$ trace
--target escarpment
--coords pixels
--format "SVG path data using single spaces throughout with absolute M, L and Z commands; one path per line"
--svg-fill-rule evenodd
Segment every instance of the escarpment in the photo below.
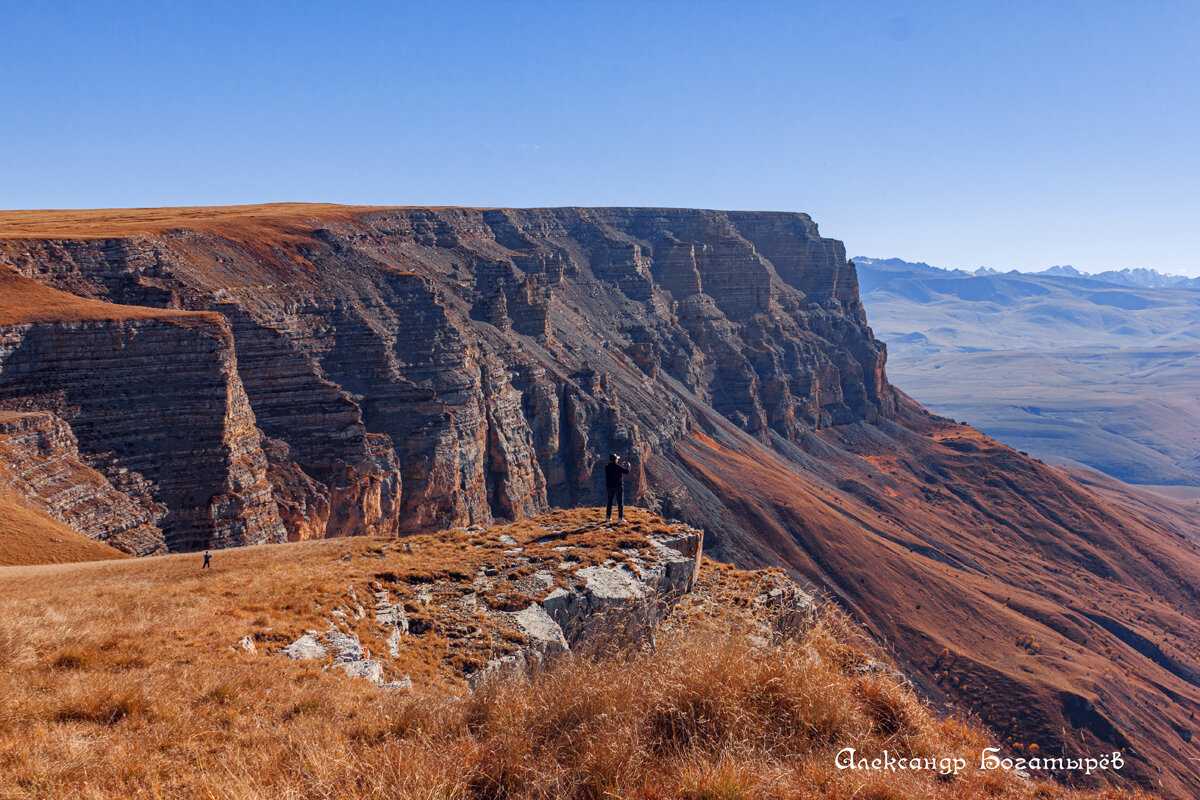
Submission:
M 75 438 L 67 424 L 51 412 L 0 412 L 0 474 L 7 489 L 74 530 L 130 554 L 147 555 L 165 551 L 163 536 L 156 523 L 167 513 L 165 507 L 136 500 L 113 486 L 102 474 L 81 462 Z
M 121 525 L 156 527 L 170 550 L 369 533 L 385 535 L 524 519 L 557 507 L 591 506 L 601 494 L 601 467 L 612 450 L 632 459 L 626 500 L 705 530 L 704 552 L 742 565 L 780 565 L 796 580 L 823 587 L 894 652 L 926 696 L 975 711 L 1011 748 L 1084 756 L 1123 747 L 1130 756 L 1123 775 L 1179 798 L 1200 793 L 1192 745 L 1200 688 L 1188 664 L 1200 659 L 1200 531 L 1193 520 L 1149 516 L 954 422 L 930 414 L 887 383 L 884 346 L 870 333 L 845 250 L 802 214 L 654 209 L 361 209 L 283 206 L 146 212 L 46 212 L 45 225 L 0 220 L 0 411 L 55 415 L 76 439 L 77 459 L 144 514 L 90 529 L 119 539 Z M 30 479 L 23 490 L 37 496 L 54 481 Z
M 210 359 L 210 367 L 230 372 L 225 410 L 216 396 L 207 411 L 177 409 L 174 424 L 224 430 L 231 459 L 193 464 L 186 472 L 214 476 L 230 485 L 208 518 L 172 499 L 170 467 L 146 470 L 140 461 L 165 459 L 160 442 L 134 440 L 120 457 L 101 438 L 118 427 L 97 408 L 75 414 L 83 449 L 93 461 L 116 458 L 112 469 L 132 469 L 160 486 L 151 495 L 170 509 L 162 524 L 172 548 L 184 548 L 275 539 L 277 516 L 291 539 L 402 531 L 521 518 L 594 497 L 598 459 L 615 449 L 643 459 L 669 450 L 691 426 L 690 401 L 708 404 L 757 438 L 800 439 L 813 429 L 890 415 L 897 401 L 883 374 L 883 347 L 870 336 L 842 244 L 823 239 L 807 216 L 655 209 L 560 209 L 526 210 L 410 209 L 364 213 L 347 220 L 312 220 L 307 238 L 283 246 L 201 230 L 173 229 L 124 237 L 3 241 L 0 263 L 49 287 L 111 304 L 220 313 L 237 360 Z M 24 360 L 7 358 L 7 405 L 40 407 L 38 396 L 63 393 L 58 366 L 36 369 L 73 350 L 94 352 L 97 374 L 77 378 L 107 404 L 122 393 L 99 387 L 113 380 L 102 368 L 105 347 L 132 365 L 135 353 L 110 322 L 102 327 L 117 345 L 59 336 Z M 162 392 L 145 392 L 146 413 L 172 406 L 172 386 L 190 395 L 204 379 L 171 358 L 177 347 L 154 340 Z M 244 533 L 224 520 L 238 515 L 256 518 Z M 655 504 L 654 489 L 634 480 L 641 502 Z M 234 510 L 240 501 L 272 513 Z M 183 432 L 154 432 L 167 442 Z

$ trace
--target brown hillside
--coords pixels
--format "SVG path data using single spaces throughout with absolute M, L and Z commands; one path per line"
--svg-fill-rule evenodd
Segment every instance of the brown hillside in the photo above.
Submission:
M 292 239 L 311 231 L 314 220 L 347 220 L 360 213 L 378 209 L 374 207 L 311 203 L 280 203 L 273 204 L 215 207 L 172 207 L 133 209 L 27 210 L 0 211 L 0 238 L 17 238 L 86 239 L 156 234 L 175 229 L 201 230 L 240 240 L 274 234 L 279 239 Z
M 1200 574 L 1195 521 L 1157 508 L 1153 517 L 1102 497 L 966 427 L 930 421 L 927 436 L 893 443 L 841 441 L 862 458 L 855 469 L 844 465 L 836 489 L 816 480 L 814 475 L 735 437 L 696 435 L 680 453 L 713 493 L 724 500 L 766 554 L 836 593 L 850 610 L 911 664 L 921 689 L 978 715 L 1016 749 L 1083 751 L 1117 745 L 1135 755 L 1137 777 L 1188 797 L 1172 764 L 1190 757 L 1193 716 L 1200 708 L 1196 666 L 1200 660 L 1195 583 L 1188 576 Z
M 851 627 L 832 610 L 772 645 L 753 641 L 755 597 L 780 579 L 706 562 L 698 584 L 658 636 L 657 646 L 588 658 L 566 656 L 528 677 L 519 672 L 483 685 L 474 693 L 437 677 L 445 661 L 430 647 L 454 647 L 457 633 L 437 627 L 405 635 L 403 651 L 431 659 L 411 690 L 387 690 L 313 662 L 289 661 L 274 651 L 380 572 L 400 574 L 420 560 L 463 569 L 462 556 L 502 558 L 505 544 L 492 532 L 457 532 L 409 538 L 407 552 L 393 540 L 365 538 L 244 548 L 218 553 L 211 571 L 202 571 L 196 554 L 113 563 L 0 569 L 0 764 L 0 793 L 7 797 L 215 797 L 464 798 L 788 798 L 906 800 L 1034 800 L 1135 797 L 1111 790 L 1095 796 L 1000 771 L 982 772 L 975 765 L 990 739 L 976 724 L 935 714 L 889 671 L 860 668 L 875 661 Z M 835 752 L 850 745 L 866 756 L 961 758 L 967 764 L 957 776 L 932 770 L 866 773 L 835 768 Z M 597 559 L 637 544 L 650 517 L 640 514 L 637 522 L 607 544 L 592 539 Z M 598 517 L 593 509 L 547 519 L 553 529 Z M 519 541 L 537 540 L 539 520 L 508 531 Z M 259 644 L 254 654 L 232 645 L 248 634 Z
M 49 287 L 0 266 L 0 326 L 26 324 L 65 322 L 95 322 L 152 319 L 170 320 L 185 324 L 193 319 L 220 323 L 220 318 L 212 314 L 109 303 L 81 297 Z

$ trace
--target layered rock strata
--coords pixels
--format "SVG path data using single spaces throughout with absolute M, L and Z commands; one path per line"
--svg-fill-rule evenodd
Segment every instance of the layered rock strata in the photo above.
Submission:
M 172 550 L 280 541 L 286 536 L 269 482 L 260 433 L 240 380 L 230 327 L 220 314 L 161 312 L 84 301 L 6 273 L 0 276 L 0 289 L 21 302 L 0 315 L 0 410 L 51 412 L 70 426 L 82 462 L 103 474 L 117 491 L 144 508 L 161 507 L 154 520 Z M 105 513 L 123 515 L 133 528 L 150 520 L 114 508 Z
M 148 555 L 166 551 L 163 535 L 156 522 L 166 514 L 166 507 L 137 500 L 115 488 L 106 477 L 80 461 L 76 440 L 67 424 L 50 412 L 17 413 L 0 411 L 0 474 L 7 489 L 71 528 L 93 539 L 134 555 Z
M 551 507 L 589 501 L 599 489 L 596 474 L 601 454 L 617 449 L 638 459 L 669 449 L 689 429 L 689 397 L 708 403 L 757 437 L 798 439 L 812 429 L 889 415 L 896 401 L 883 373 L 884 348 L 870 336 L 842 244 L 821 238 L 808 216 L 662 209 L 411 209 L 367 212 L 348 219 L 310 221 L 308 237 L 281 247 L 190 229 L 109 239 L 0 241 L 0 263 L 54 288 L 110 303 L 218 312 L 228 326 L 237 359 L 209 361 L 218 370 L 234 365 L 224 406 L 178 408 L 180 424 L 224 427 L 236 455 L 223 466 L 208 460 L 194 469 L 238 488 L 268 484 L 289 539 L 404 531 L 526 517 Z M 163 523 L 173 548 L 272 538 L 266 515 L 242 531 L 227 522 L 235 509 L 201 512 L 169 491 L 160 498 L 172 510 Z M 103 342 L 61 332 L 29 356 L 47 365 L 82 347 L 102 362 L 105 349 L 131 356 L 119 327 L 108 325 Z M 163 393 L 190 392 L 204 380 L 171 360 L 178 347 L 151 334 Z M 37 397 L 64 390 L 49 376 L 12 366 L 8 392 Z M 104 452 L 93 432 L 115 428 L 100 409 L 87 408 L 75 424 L 85 453 Z M 163 460 L 163 442 L 130 442 L 144 460 Z M 263 492 L 240 488 L 221 495 L 260 508 Z M 102 371 L 84 379 L 111 401 Z M 634 476 L 634 495 L 653 503 L 652 490 Z M 250 424 L 265 434 L 259 447 Z

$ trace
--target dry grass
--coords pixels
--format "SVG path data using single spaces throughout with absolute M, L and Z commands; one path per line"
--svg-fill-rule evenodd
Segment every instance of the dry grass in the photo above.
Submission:
M 0 565 L 44 564 L 129 558 L 125 554 L 106 544 L 89 539 L 39 510 L 28 505 L 18 498 L 0 489 Z M 4 478 L 4 471 L 0 467 L 0 478 Z
M 0 326 L 40 323 L 71 322 L 84 322 L 155 319 L 182 325 L 206 325 L 213 328 L 224 327 L 223 317 L 215 312 L 187 311 L 115 304 L 81 297 L 43 285 L 32 279 L 19 275 L 0 264 Z
M 413 552 L 393 551 L 397 544 L 371 540 L 311 542 L 217 553 L 212 571 L 201 572 L 196 555 L 105 563 L 0 569 L 0 784 L 0 798 L 617 798 L 998 798 L 1076 797 L 1059 786 L 972 772 L 949 780 L 932 773 L 865 774 L 834 769 L 833 754 L 848 745 L 867 753 L 961 754 L 974 764 L 987 739 L 978 726 L 939 717 L 887 674 L 860 675 L 852 667 L 866 657 L 841 618 L 828 613 L 809 631 L 768 648 L 755 639 L 753 600 L 762 578 L 709 564 L 701 587 L 651 649 L 611 655 L 602 660 L 566 659 L 533 676 L 514 675 L 469 694 L 428 667 L 413 692 L 397 693 L 263 652 L 265 644 L 290 638 L 379 566 L 401 572 L 424 551 L 436 562 L 450 564 L 461 534 L 412 539 Z M 229 645 L 249 633 L 261 643 L 258 656 L 231 650 Z M 488 548 L 466 547 L 469 557 Z
M 362 213 L 386 208 L 313 203 L 280 203 L 256 205 L 201 207 L 173 207 L 126 209 L 34 210 L 0 211 L 0 239 L 21 238 L 84 239 L 156 234 L 175 229 L 186 229 L 211 232 L 239 240 L 274 235 L 278 237 L 310 234 L 314 226 L 313 220 L 345 220 Z

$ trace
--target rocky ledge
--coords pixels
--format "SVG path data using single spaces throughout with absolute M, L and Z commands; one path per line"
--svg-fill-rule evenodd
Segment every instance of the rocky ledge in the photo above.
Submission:
M 697 584 L 701 568 L 703 531 L 641 511 L 631 512 L 629 523 L 606 523 L 599 508 L 558 512 L 504 527 L 473 527 L 413 538 L 342 558 L 378 559 L 391 568 L 378 571 L 369 586 L 349 586 L 339 602 L 325 606 L 302 635 L 268 645 L 268 651 L 294 660 L 310 660 L 390 689 L 409 688 L 413 683 L 408 673 L 415 662 L 436 660 L 442 677 L 472 686 L 512 670 L 528 670 L 569 652 L 591 654 L 653 644 L 655 631 Z M 764 609 L 771 609 L 776 632 L 803 626 L 815 614 L 812 598 L 779 575 L 771 574 L 777 582 L 757 593 Z M 257 644 L 247 637 L 239 645 L 254 652 Z

